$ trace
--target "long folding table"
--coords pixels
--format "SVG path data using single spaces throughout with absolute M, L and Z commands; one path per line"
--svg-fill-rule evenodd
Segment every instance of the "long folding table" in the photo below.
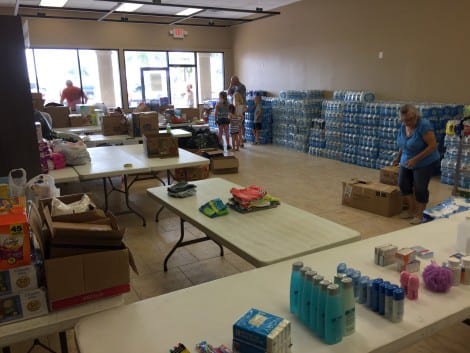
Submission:
M 470 316 L 470 286 L 459 285 L 445 294 L 430 293 L 421 283 L 418 301 L 406 300 L 403 322 L 393 323 L 362 305 L 356 303 L 356 332 L 334 345 L 327 345 L 319 339 L 302 324 L 299 319 L 289 312 L 289 282 L 293 259 L 152 298 L 88 317 L 80 320 L 75 329 L 77 342 L 81 353 L 100 353 L 104 352 L 123 353 L 131 352 L 150 353 L 164 353 L 180 341 L 193 351 L 196 343 L 205 340 L 215 345 L 224 344 L 231 347 L 233 323 L 250 308 L 257 308 L 284 317 L 292 322 L 292 353 L 314 352 L 319 353 L 363 353 L 367 352 L 382 353 L 394 353 L 449 325 L 460 322 Z M 434 251 L 434 258 L 439 263 L 446 260 L 453 251 L 458 220 L 443 219 L 296 258 L 331 280 L 336 271 L 337 264 L 344 261 L 350 266 L 373 278 L 380 277 L 393 283 L 399 283 L 399 275 L 394 265 L 381 267 L 374 264 L 374 247 L 386 243 L 392 243 L 400 247 L 407 247 L 421 244 Z M 253 246 L 257 247 L 259 233 L 254 232 L 249 235 Z M 428 264 L 428 260 L 422 262 L 421 271 Z M 238 228 L 237 234 L 244 234 Z
M 174 168 L 181 168 L 205 165 L 209 165 L 209 160 L 205 158 L 179 148 L 179 156 L 168 158 L 148 158 L 145 154 L 143 145 L 139 144 L 137 145 L 130 145 L 97 147 L 88 149 L 91 158 L 91 162 L 84 165 L 74 167 L 81 181 L 97 179 L 102 179 L 105 199 L 105 209 L 108 209 L 108 196 L 109 192 L 107 183 L 111 177 L 122 176 L 124 189 L 125 201 L 129 210 L 139 216 L 142 220 L 145 227 L 146 222 L 144 217 L 130 205 L 129 198 L 129 189 L 133 182 L 128 181 L 128 176 L 143 174 L 154 174 L 160 171 L 168 171 Z M 121 191 L 113 186 L 111 181 L 111 191 Z
M 206 240 L 213 240 L 217 243 L 225 246 L 256 266 L 264 266 L 287 259 L 318 251 L 361 239 L 358 232 L 282 202 L 278 207 L 261 211 L 244 214 L 231 210 L 228 215 L 216 218 L 209 218 L 198 210 L 201 205 L 215 198 L 220 198 L 225 202 L 231 197 L 230 188 L 240 188 L 241 186 L 220 178 L 212 178 L 194 182 L 197 187 L 196 195 L 182 199 L 169 196 L 165 187 L 150 188 L 146 191 L 148 195 L 179 216 L 181 220 L 180 233 L 179 239 L 164 261 L 164 270 L 167 271 L 167 262 L 177 248 Z M 184 241 L 184 221 L 187 221 L 205 233 L 207 237 Z

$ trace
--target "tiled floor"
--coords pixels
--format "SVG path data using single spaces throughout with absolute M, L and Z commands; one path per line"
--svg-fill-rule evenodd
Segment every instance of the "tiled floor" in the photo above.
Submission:
M 355 177 L 370 180 L 378 180 L 378 171 L 311 156 L 276 146 L 249 145 L 235 154 L 240 160 L 239 173 L 221 176 L 240 185 L 261 184 L 272 194 L 280 197 L 282 201 L 360 231 L 363 239 L 410 226 L 407 222 L 396 217 L 387 218 L 341 205 L 342 181 Z M 211 242 L 205 242 L 178 249 L 169 262 L 169 272 L 163 272 L 163 258 L 178 238 L 179 230 L 179 219 L 165 209 L 162 213 L 160 222 L 154 222 L 154 216 L 158 205 L 145 194 L 147 188 L 160 185 L 155 180 L 138 182 L 132 189 L 131 198 L 136 207 L 144 214 L 147 220 L 147 227 L 142 227 L 140 220 L 132 214 L 119 216 L 120 223 L 126 227 L 125 241 L 134 254 L 140 274 L 132 274 L 132 291 L 125 295 L 126 303 L 155 296 L 252 269 L 253 266 L 227 249 L 224 257 L 219 257 L 219 248 Z M 467 344 L 464 339 L 470 332 L 470 326 L 459 324 L 443 330 L 402 352 L 408 353 L 416 352 L 469 352 Z M 99 203 L 102 195 L 101 182 L 89 182 L 81 184 L 71 184 L 63 187 L 63 193 L 92 190 Z M 450 196 L 451 187 L 440 184 L 437 178 L 431 181 L 431 206 Z M 186 222 L 186 234 L 190 237 L 199 237 L 202 233 Z M 121 195 L 112 195 L 113 209 L 117 211 L 123 206 Z M 50 342 L 56 349 L 58 340 L 51 337 Z M 17 351 L 16 346 L 14 352 L 26 352 L 23 344 Z

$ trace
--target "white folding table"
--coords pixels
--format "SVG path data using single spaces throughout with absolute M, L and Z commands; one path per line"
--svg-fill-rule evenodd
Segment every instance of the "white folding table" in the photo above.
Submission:
M 103 182 L 105 201 L 105 209 L 108 209 L 108 192 L 107 180 L 115 176 L 123 176 L 124 192 L 114 187 L 111 181 L 111 191 L 120 191 L 124 193 L 126 205 L 130 211 L 139 216 L 142 219 L 144 227 L 146 223 L 145 218 L 132 207 L 129 202 L 129 189 L 132 185 L 134 181 L 128 182 L 128 176 L 132 175 L 151 174 L 155 177 L 157 171 L 167 171 L 172 168 L 197 166 L 209 164 L 209 160 L 179 148 L 179 156 L 170 158 L 148 158 L 145 154 L 142 143 L 135 145 L 130 145 L 97 147 L 88 149 L 91 158 L 91 162 L 84 165 L 76 166 L 74 168 L 82 181 L 97 179 L 101 178 Z
M 406 300 L 404 317 L 402 323 L 393 323 L 361 305 L 356 303 L 356 332 L 334 345 L 328 345 L 322 342 L 289 312 L 289 283 L 293 259 L 279 263 L 238 274 L 152 298 L 82 319 L 75 328 L 77 342 L 81 353 L 100 353 L 104 352 L 123 353 L 133 352 L 148 353 L 164 353 L 180 341 L 193 351 L 196 343 L 205 340 L 214 345 L 224 344 L 231 347 L 233 323 L 250 308 L 257 308 L 286 318 L 292 322 L 292 353 L 314 352 L 319 353 L 363 353 L 367 352 L 382 353 L 394 353 L 447 326 L 461 321 L 470 316 L 470 286 L 453 287 L 448 294 L 437 294 L 420 287 L 419 299 L 415 301 Z M 438 263 L 445 260 L 453 251 L 457 224 L 456 220 L 442 219 L 425 224 L 356 242 L 297 258 L 328 278 L 332 279 L 338 263 L 343 261 L 373 278 L 381 277 L 394 283 L 399 283 L 399 275 L 394 266 L 382 267 L 373 264 L 375 246 L 390 242 L 400 247 L 407 247 L 421 244 L 433 250 Z M 256 247 L 258 233 L 253 232 L 252 241 Z M 428 261 L 423 261 L 422 268 L 426 266 Z
M 193 196 L 181 199 L 168 196 L 166 188 L 162 187 L 151 188 L 146 191 L 148 195 L 178 215 L 181 219 L 181 229 L 180 238 L 166 258 L 164 264 L 164 270 L 167 271 L 167 261 L 177 248 L 183 246 L 210 239 L 230 249 L 257 267 L 264 266 L 287 259 L 322 250 L 361 239 L 358 232 L 282 202 L 278 207 L 246 214 L 241 214 L 231 209 L 228 215 L 211 219 L 199 211 L 199 207 L 212 199 L 219 198 L 226 202 L 231 196 L 229 189 L 242 187 L 221 178 L 213 178 L 194 182 L 197 187 L 197 193 Z M 184 241 L 184 221 L 188 221 L 205 233 L 207 237 Z
M 50 175 L 54 178 L 55 183 L 58 183 L 79 182 L 79 176 L 73 167 L 64 167 L 66 168 L 50 170 L 48 173 Z

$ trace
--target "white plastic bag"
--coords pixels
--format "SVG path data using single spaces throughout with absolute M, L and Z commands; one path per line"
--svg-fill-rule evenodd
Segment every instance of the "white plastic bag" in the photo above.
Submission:
M 54 179 L 51 175 L 43 174 L 39 174 L 27 182 L 26 187 L 26 195 L 28 199 L 37 204 L 37 202 L 39 199 L 56 197 L 58 192 L 55 184 Z
M 82 141 L 75 142 L 71 142 L 56 140 L 54 143 L 53 148 L 54 152 L 62 153 L 64 155 L 65 159 L 67 165 L 82 165 L 87 163 L 91 161 L 90 155 L 88 153 L 86 144 Z
M 24 196 L 25 194 L 25 189 L 27 181 L 25 169 L 21 168 L 17 169 L 14 169 L 9 172 L 9 193 L 11 198 Z
M 96 208 L 95 204 L 91 200 L 88 195 L 84 194 L 79 201 L 74 202 L 67 204 L 64 203 L 60 200 L 56 198 L 52 198 L 51 209 L 51 215 L 53 216 L 66 215 L 86 212 Z

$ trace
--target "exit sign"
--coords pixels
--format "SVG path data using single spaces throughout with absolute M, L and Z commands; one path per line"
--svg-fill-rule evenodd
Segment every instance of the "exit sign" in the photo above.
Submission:
M 189 33 L 181 28 L 175 28 L 170 31 L 170 35 L 171 35 L 176 39 L 184 39 L 185 35 L 186 35 Z

